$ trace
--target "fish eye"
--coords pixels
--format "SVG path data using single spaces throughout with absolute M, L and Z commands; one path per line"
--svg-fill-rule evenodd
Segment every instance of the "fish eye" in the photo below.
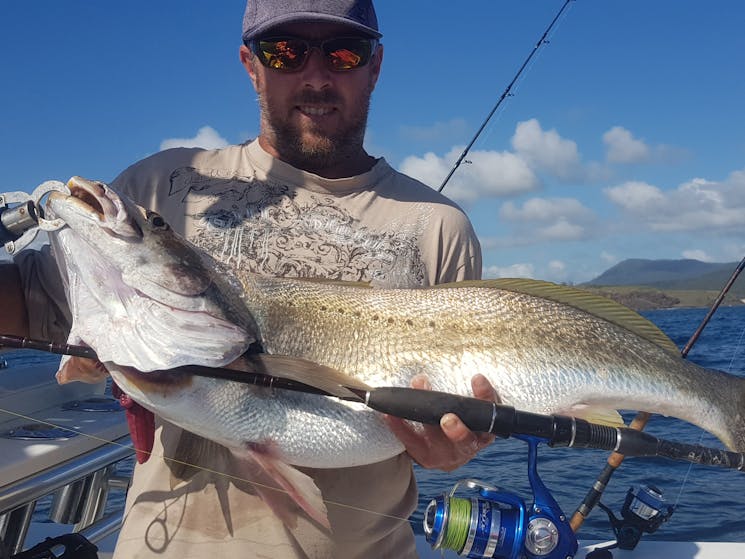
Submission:
M 149 211 L 149 209 L 146 213 L 146 217 L 148 222 L 154 229 L 165 230 L 169 229 L 169 226 L 163 217 L 155 212 Z

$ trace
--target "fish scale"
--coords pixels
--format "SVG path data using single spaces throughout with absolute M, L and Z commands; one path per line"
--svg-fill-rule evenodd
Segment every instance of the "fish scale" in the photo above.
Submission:
M 376 386 L 407 386 L 414 374 L 426 373 L 434 389 L 461 394 L 469 393 L 471 375 L 482 372 L 497 389 L 503 401 L 520 409 L 541 413 L 565 413 L 593 418 L 593 409 L 643 409 L 684 419 L 714 433 L 730 446 L 743 448 L 740 420 L 743 380 L 717 371 L 707 371 L 679 357 L 671 343 L 662 347 L 630 330 L 571 305 L 501 288 L 502 282 L 464 283 L 430 289 L 381 290 L 332 282 L 266 278 L 243 274 L 241 279 L 246 288 L 246 303 L 256 320 L 269 352 L 293 355 L 331 366 Z
M 329 398 L 195 377 L 189 382 L 158 383 L 139 371 L 171 368 L 182 362 L 218 367 L 237 357 L 257 337 L 268 352 L 330 367 L 373 386 L 408 386 L 415 374 L 426 373 L 434 389 L 470 395 L 470 378 L 477 373 L 486 375 L 504 402 L 523 410 L 544 413 L 567 413 L 588 419 L 618 420 L 617 409 L 641 410 L 679 417 L 710 431 L 733 449 L 745 451 L 745 380 L 683 361 L 673 343 L 646 319 L 616 303 L 575 288 L 522 279 L 470 282 L 417 289 L 380 289 L 353 283 L 260 277 L 220 265 L 172 231 L 163 223 L 102 184 L 75 178 L 70 195 L 52 193 L 48 206 L 69 225 L 57 234 L 61 245 L 75 248 L 64 252 L 72 278 L 80 278 L 70 296 L 87 301 L 91 274 L 106 285 L 87 304 L 79 304 L 72 335 L 83 331 L 98 354 L 112 355 L 106 367 L 136 401 L 182 427 L 245 456 L 258 448 L 284 462 L 309 467 L 342 467 L 372 463 L 392 456 L 404 449 L 377 414 L 361 405 Z M 126 303 L 162 319 L 132 328 L 140 316 L 128 316 Z M 283 376 L 282 368 L 265 372 Z M 109 320 L 109 312 L 116 312 L 119 320 Z M 164 348 L 172 349 L 157 361 Z

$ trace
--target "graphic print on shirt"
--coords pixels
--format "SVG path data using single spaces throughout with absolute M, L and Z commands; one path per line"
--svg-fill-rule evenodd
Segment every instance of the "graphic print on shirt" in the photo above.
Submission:
M 319 193 L 269 180 L 260 181 L 251 176 L 220 171 L 181 167 L 171 174 L 169 196 L 180 196 L 189 221 L 190 241 L 225 263 L 264 275 L 295 277 L 319 277 L 351 281 L 372 281 L 375 285 L 391 287 L 416 287 L 424 284 L 424 267 L 418 243 L 425 224 L 388 224 L 386 231 L 377 231 L 363 225 L 332 195 Z

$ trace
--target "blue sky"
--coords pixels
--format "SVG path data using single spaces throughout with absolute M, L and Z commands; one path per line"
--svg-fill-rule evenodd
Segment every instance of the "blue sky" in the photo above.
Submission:
M 624 258 L 692 258 L 722 262 L 740 260 L 745 254 L 745 33 L 745 3 L 738 0 L 714 0 L 705 3 L 686 0 L 575 0 L 467 158 L 444 191 L 467 211 L 483 244 L 485 276 L 525 276 L 556 281 L 585 282 Z M 107 181 L 135 161 L 170 145 L 199 143 L 208 146 L 241 142 L 258 134 L 257 99 L 237 58 L 243 0 L 172 0 L 113 2 L 4 1 L 0 32 L 0 191 L 31 190 L 42 181 L 77 175 Z M 369 152 L 437 187 L 561 6 L 564 0 L 379 0 L 376 4 L 385 46 L 384 71 L 374 94 L 366 144 Z

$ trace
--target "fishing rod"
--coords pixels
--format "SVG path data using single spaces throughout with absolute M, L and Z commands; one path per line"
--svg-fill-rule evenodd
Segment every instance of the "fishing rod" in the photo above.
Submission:
M 741 272 L 745 269 L 745 256 L 737 266 L 729 279 L 718 295 L 707 314 L 704 318 L 699 326 L 681 352 L 681 355 L 685 358 L 694 344 L 696 343 L 701 333 L 723 301 L 724 297 L 729 291 Z
M 163 371 L 156 371 L 152 373 L 178 373 L 232 381 L 268 388 L 279 388 L 313 394 L 332 396 L 345 400 L 360 401 L 360 397 L 352 393 L 347 389 L 333 383 L 325 383 L 322 387 L 287 378 L 270 375 L 263 372 L 265 355 L 257 354 L 241 357 L 239 364 L 240 369 L 234 369 L 223 367 L 210 367 L 198 365 L 187 365 Z M 51 342 L 10 335 L 0 335 L 0 348 L 29 349 L 55 354 L 98 360 L 96 352 L 91 348 L 86 346 Z M 320 367 L 314 362 L 312 367 Z M 290 373 L 290 369 L 284 368 Z
M 612 476 L 624 460 L 625 454 L 620 451 L 614 451 L 609 457 L 605 466 L 573 515 L 570 522 L 573 531 L 577 532 L 590 512 L 600 503 L 600 499 Z M 734 283 L 745 267 L 745 258 L 743 258 L 737 266 L 713 303 L 707 314 L 681 351 L 681 357 L 686 358 L 691 349 L 714 314 L 721 304 Z M 631 422 L 629 428 L 642 432 L 652 415 L 646 412 L 639 412 Z
M 506 98 L 511 95 L 511 90 L 533 57 L 541 46 L 548 43 L 546 38 L 564 11 L 572 0 L 566 0 L 565 2 L 534 47 L 500 97 L 469 143 L 460 155 L 444 180 L 438 189 L 438 192 L 442 192 L 447 183 L 455 172 L 459 167 L 468 153 L 491 119 Z
M 318 385 L 312 380 L 305 382 L 261 372 L 266 358 L 276 357 L 258 354 L 240 362 L 241 370 L 190 365 L 169 369 L 160 373 L 190 374 L 260 386 L 335 397 L 347 401 L 360 402 L 377 411 L 398 417 L 427 424 L 439 424 L 441 417 L 447 413 L 455 413 L 471 431 L 491 433 L 500 437 L 521 436 L 535 437 L 552 447 L 589 448 L 614 451 L 633 457 L 660 457 L 745 471 L 745 453 L 741 453 L 664 440 L 631 428 L 600 425 L 578 418 L 553 414 L 549 415 L 520 411 L 511 406 L 449 393 L 403 387 L 339 386 L 337 390 L 331 387 L 332 383 Z M 48 342 L 0 334 L 0 347 L 41 350 L 50 353 L 97 359 L 95 351 L 85 346 Z M 315 364 L 311 365 L 323 369 L 328 368 Z M 288 363 L 298 360 L 290 357 Z

